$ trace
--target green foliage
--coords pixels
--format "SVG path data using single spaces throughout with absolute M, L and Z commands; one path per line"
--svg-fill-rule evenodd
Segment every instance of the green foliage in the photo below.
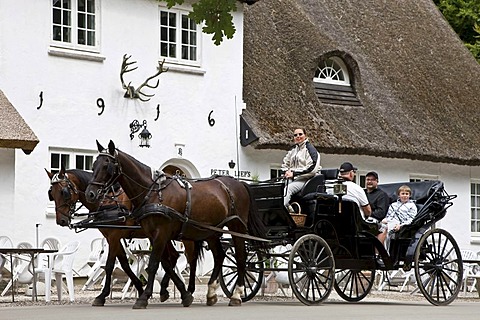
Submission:
M 478 25 L 480 22 L 480 0 L 433 0 L 446 19 L 476 59 L 480 62 L 480 29 Z
M 235 31 L 233 20 L 232 12 L 236 11 L 236 0 L 199 0 L 192 4 L 192 11 L 188 16 L 198 24 L 205 22 L 204 26 L 202 30 L 204 33 L 213 34 L 212 38 L 215 45 L 219 45 L 223 40 L 224 36 L 228 39 L 233 38 Z M 177 4 L 182 4 L 185 0 L 157 0 L 159 1 L 166 2 L 168 8 L 170 8 Z

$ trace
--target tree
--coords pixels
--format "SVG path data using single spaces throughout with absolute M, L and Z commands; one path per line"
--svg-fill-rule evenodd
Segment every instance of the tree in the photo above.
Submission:
M 480 0 L 433 0 L 448 22 L 476 59 L 480 62 Z
M 189 18 L 193 19 L 198 24 L 205 22 L 202 32 L 213 35 L 212 39 L 215 45 L 219 45 L 223 40 L 224 36 L 228 39 L 232 39 L 235 32 L 235 28 L 233 22 L 233 17 L 231 13 L 237 11 L 237 0 L 198 0 L 193 3 L 192 8 L 192 12 L 189 13 Z M 184 0 L 157 0 L 162 2 L 166 2 L 168 8 L 171 8 L 175 5 L 184 3 Z M 238 0 L 241 2 L 252 4 L 258 0 Z

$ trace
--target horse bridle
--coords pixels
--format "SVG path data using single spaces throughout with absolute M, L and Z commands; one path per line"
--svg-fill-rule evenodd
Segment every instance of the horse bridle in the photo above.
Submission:
M 101 195 L 105 195 L 109 189 L 113 188 L 113 187 L 117 181 L 122 175 L 126 178 L 135 183 L 139 186 L 148 190 L 149 195 L 153 190 L 155 185 L 157 185 L 156 179 L 152 184 L 150 188 L 146 188 L 124 173 L 117 158 L 118 154 L 117 152 L 113 155 L 107 152 L 102 152 L 98 155 L 106 156 L 114 161 L 108 163 L 107 171 L 111 176 L 108 181 L 103 183 L 94 181 L 90 181 L 89 184 L 99 186 L 99 188 L 97 191 L 97 197 Z M 141 192 L 139 195 L 129 199 L 131 200 L 135 199 L 141 195 Z
M 107 156 L 107 157 L 112 159 L 113 161 L 108 164 L 107 171 L 111 176 L 108 181 L 104 182 L 104 183 L 93 181 L 89 181 L 89 184 L 99 186 L 99 188 L 97 191 L 97 197 L 103 194 L 103 195 L 107 193 L 107 189 L 108 190 L 114 186 L 114 185 L 123 173 L 122 172 L 118 161 L 116 157 L 116 153 L 112 155 L 106 152 L 102 152 L 98 155 L 101 156 Z
M 69 208 L 68 212 L 66 213 L 61 212 L 61 215 L 66 217 L 71 222 L 71 216 L 77 211 L 76 206 L 76 201 L 70 202 L 72 198 L 72 192 L 76 194 L 79 192 L 75 184 L 68 178 L 68 174 L 66 172 L 61 178 L 59 173 L 56 173 L 51 179 L 51 185 L 48 191 L 49 200 L 54 201 L 52 193 L 52 185 L 58 184 L 62 187 L 61 192 L 64 203 L 59 206 L 55 206 L 55 210 L 56 210 L 65 206 Z M 64 182 L 67 185 L 63 185 Z

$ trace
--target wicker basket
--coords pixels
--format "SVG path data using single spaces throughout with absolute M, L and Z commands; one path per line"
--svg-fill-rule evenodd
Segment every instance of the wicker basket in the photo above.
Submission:
M 304 226 L 306 219 L 307 215 L 303 214 L 294 214 L 292 213 L 290 214 L 292 218 L 296 224 L 296 225 L 301 227 Z

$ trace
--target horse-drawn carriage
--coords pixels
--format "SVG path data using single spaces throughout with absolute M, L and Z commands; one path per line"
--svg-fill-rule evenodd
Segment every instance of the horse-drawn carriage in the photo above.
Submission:
M 376 222 L 370 223 L 363 219 L 356 202 L 341 199 L 345 190 L 339 186 L 341 181 L 337 180 L 338 173 L 337 169 L 329 169 L 310 180 L 296 198 L 302 212 L 308 214 L 304 225 L 297 225 L 283 205 L 284 184 L 280 182 L 267 182 L 250 184 L 258 207 L 258 211 L 267 227 L 269 244 L 247 241 L 248 258 L 244 301 L 253 298 L 262 286 L 265 272 L 287 272 L 290 286 L 296 297 L 304 304 L 311 305 L 320 303 L 326 299 L 333 288 L 346 301 L 357 302 L 367 296 L 374 284 L 377 271 L 386 271 L 399 269 L 410 270 L 414 268 L 418 288 L 429 302 L 435 305 L 445 305 L 451 303 L 460 291 L 463 269 L 460 251 L 455 239 L 446 231 L 435 227 L 435 223 L 444 217 L 455 196 L 446 194 L 442 181 L 431 181 L 379 185 L 389 196 L 392 202 L 396 200 L 396 190 L 403 184 L 407 184 L 412 190 L 412 198 L 416 203 L 418 212 L 412 223 L 401 228 L 399 232 L 392 235 L 388 252 L 377 238 L 378 226 Z M 224 290 L 228 295 L 236 278 L 236 263 L 229 240 L 225 239 L 224 244 L 228 253 L 223 266 L 221 283 Z
M 307 217 L 304 225 L 298 225 L 283 205 L 284 184 L 280 182 L 269 182 L 246 184 L 231 177 L 219 176 L 203 179 L 189 179 L 161 174 L 153 177 L 151 168 L 117 149 L 111 140 L 106 150 L 97 142 L 99 152 L 88 187 L 79 188 L 66 176 L 56 182 L 52 181 L 52 187 L 58 185 L 57 223 L 63 225 L 70 224 L 71 208 L 72 197 L 62 198 L 62 194 L 81 194 L 84 200 L 99 201 L 116 183 L 120 184 L 133 205 L 133 211 L 126 219 L 131 222 L 136 221 L 144 236 L 149 238 L 152 246 L 148 269 L 148 281 L 145 289 L 139 286 L 140 295 L 133 308 L 146 308 L 153 291 L 153 283 L 160 261 L 180 291 L 183 306 L 191 305 L 193 288 L 186 289 L 182 281 L 173 271 L 175 257 L 168 254 L 169 240 L 207 241 L 214 257 L 214 267 L 208 285 L 207 304 L 212 305 L 216 302 L 217 279 L 230 300 L 230 305 L 239 305 L 255 296 L 263 283 L 265 271 L 286 271 L 293 293 L 304 304 L 311 305 L 323 302 L 334 288 L 341 297 L 348 301 L 360 301 L 371 291 L 377 270 L 414 269 L 419 289 L 433 305 L 447 305 L 455 299 L 460 289 L 463 270 L 460 251 L 454 239 L 447 231 L 435 228 L 435 223 L 444 217 L 454 197 L 447 194 L 440 181 L 409 183 L 413 198 L 419 206 L 418 214 L 411 224 L 402 228 L 392 239 L 388 252 L 376 237 L 379 226 L 367 222 L 362 218 L 356 203 L 341 199 L 345 192 L 337 178 L 337 170 L 324 170 L 309 181 L 295 199 Z M 380 186 L 393 198 L 399 184 Z M 101 306 L 108 291 L 104 292 L 98 298 Z M 88 219 L 95 224 L 96 216 L 94 211 Z M 96 226 L 106 231 L 107 225 L 100 223 Z M 232 237 L 222 236 L 225 232 Z M 376 259 L 376 253 L 383 259 Z

